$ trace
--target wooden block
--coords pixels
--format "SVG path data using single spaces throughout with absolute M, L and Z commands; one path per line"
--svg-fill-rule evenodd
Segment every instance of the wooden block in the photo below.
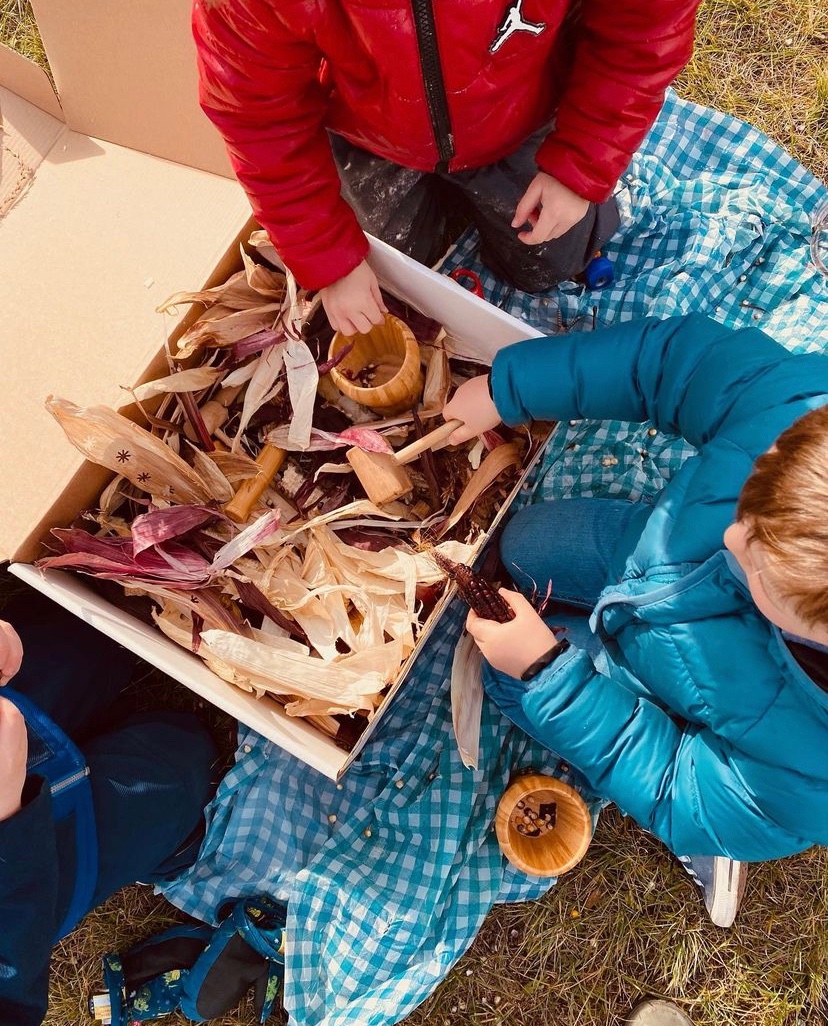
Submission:
M 400 498 L 410 492 L 413 487 L 411 480 L 403 467 L 399 465 L 392 454 L 366 452 L 354 446 L 346 454 L 346 458 L 353 468 L 369 499 L 376 505 L 380 506 Z

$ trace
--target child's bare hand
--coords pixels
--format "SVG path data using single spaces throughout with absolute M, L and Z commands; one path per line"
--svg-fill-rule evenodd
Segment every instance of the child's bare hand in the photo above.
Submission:
M 448 444 L 459 444 L 496 427 L 502 421 L 490 395 L 487 375 L 481 375 L 465 382 L 458 388 L 452 398 L 443 409 L 443 416 L 446 421 L 456 419 L 463 422 L 463 427 L 456 429 L 448 439 Z
M 6 699 L 0 698 L 0 822 L 19 812 L 21 806 L 22 794 L 26 776 L 26 765 L 28 744 L 25 722 L 17 707 Z
M 17 633 L 11 625 L 5 621 L 0 620 L 0 686 L 5 685 L 19 672 L 23 656 L 22 644 Z
M 526 598 L 517 592 L 499 588 L 499 593 L 515 612 L 515 618 L 504 624 L 482 618 L 470 610 L 466 622 L 466 628 L 474 639 L 486 660 L 497 669 L 517 679 L 537 660 L 547 653 L 556 643 L 556 637 Z
M 518 237 L 526 245 L 535 245 L 559 238 L 585 217 L 589 208 L 589 201 L 580 196 L 548 174 L 540 171 L 532 181 L 516 207 L 512 227 L 518 228 L 528 223 L 532 230 L 519 232 Z
M 363 261 L 347 275 L 320 291 L 321 299 L 332 328 L 346 336 L 370 331 L 371 327 L 382 323 L 387 310 L 381 295 L 377 278 L 367 262 Z

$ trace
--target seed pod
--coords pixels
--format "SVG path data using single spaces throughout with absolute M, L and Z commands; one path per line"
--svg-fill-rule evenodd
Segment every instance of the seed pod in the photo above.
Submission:
M 504 624 L 515 618 L 515 613 L 508 604 L 482 575 L 465 564 L 455 562 L 436 551 L 431 551 L 431 556 L 446 576 L 456 584 L 461 598 L 482 618 Z

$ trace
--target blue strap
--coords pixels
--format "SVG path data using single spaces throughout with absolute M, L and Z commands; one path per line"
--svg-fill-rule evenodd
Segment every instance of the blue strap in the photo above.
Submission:
M 76 865 L 75 883 L 69 906 L 55 938 L 55 943 L 70 932 L 90 909 L 98 874 L 98 853 L 97 834 L 88 767 L 82 754 L 74 743 L 32 700 L 7 686 L 2 694 L 17 707 L 25 719 L 30 738 L 27 772 L 43 776 L 49 783 L 55 820 L 61 821 L 75 815 Z

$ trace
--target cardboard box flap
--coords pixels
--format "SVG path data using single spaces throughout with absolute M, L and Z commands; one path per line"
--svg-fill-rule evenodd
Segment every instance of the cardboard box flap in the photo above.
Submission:
M 62 121 L 63 117 L 60 105 L 48 76 L 43 68 L 3 44 L 0 44 L 0 86 L 4 87 L 53 117 Z
M 46 155 L 66 131 L 63 122 L 12 92 L 0 86 L 0 186 L 0 219 L 23 197 L 33 182 L 36 172 Z
M 7 488 L 0 509 L 0 559 L 34 557 L 33 533 L 84 463 L 42 405 L 47 395 L 53 392 L 81 405 L 96 403 L 123 405 L 129 400 L 119 386 L 130 386 L 160 368 L 159 354 L 176 320 L 156 313 L 157 306 L 175 291 L 200 287 L 246 231 L 249 209 L 246 198 L 236 182 L 72 132 L 36 108 L 7 93 L 1 97 L 8 126 L 24 125 L 29 151 L 41 160 L 23 195 L 0 219 L 0 347 L 4 368 L 4 389 L 0 412 L 0 478 Z
M 33 0 L 33 7 L 68 127 L 76 131 L 217 174 L 233 177 L 222 140 L 198 106 L 195 48 L 190 29 L 190 0 L 144 0 L 128 3 L 105 0 Z

